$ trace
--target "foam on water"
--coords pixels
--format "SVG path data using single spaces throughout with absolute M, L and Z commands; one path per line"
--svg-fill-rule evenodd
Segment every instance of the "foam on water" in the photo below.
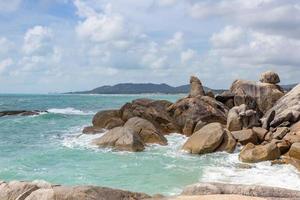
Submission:
M 76 109 L 71 107 L 66 107 L 68 108 L 53 108 L 46 110 L 50 113 L 60 114 L 73 115 L 91 115 L 95 114 L 94 112 L 90 112 L 90 111 L 87 112 Z

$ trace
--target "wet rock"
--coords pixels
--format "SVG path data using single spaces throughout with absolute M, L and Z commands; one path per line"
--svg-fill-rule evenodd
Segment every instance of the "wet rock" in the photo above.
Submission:
M 280 79 L 278 74 L 272 71 L 269 71 L 262 73 L 260 78 L 260 82 L 265 83 L 276 84 L 280 82 Z
M 257 83 L 249 81 L 241 80 L 238 80 L 234 81 L 230 89 L 231 92 L 235 94 L 235 98 L 241 98 L 241 103 L 243 103 L 249 106 L 249 108 L 253 109 L 252 107 L 256 106 L 259 112 L 265 113 L 271 108 L 274 106 L 278 99 L 280 99 L 284 94 L 283 89 L 278 86 L 274 84 L 264 83 Z M 250 103 L 246 102 L 242 102 L 248 100 L 245 98 L 250 98 Z M 254 100 L 256 104 L 257 105 L 252 105 L 252 100 Z M 237 105 L 236 103 L 237 101 L 235 100 L 235 105 Z
M 132 151 L 134 152 L 139 151 L 143 151 L 144 149 L 144 144 L 141 137 L 140 136 L 135 130 L 125 127 L 116 127 L 107 132 L 107 133 L 99 138 L 94 140 L 92 143 L 100 147 L 112 147 L 118 150 L 124 151 Z
M 177 132 L 181 132 L 180 128 L 177 126 L 175 121 L 170 115 L 167 109 L 172 105 L 172 103 L 168 101 L 163 100 L 141 99 L 137 99 L 129 103 L 125 104 L 120 110 L 123 122 L 124 121 L 128 121 L 130 118 L 135 117 L 139 117 L 145 119 L 149 121 L 163 134 L 167 134 Z
M 266 120 L 270 114 L 271 112 L 275 112 L 275 114 L 274 118 L 270 121 L 270 126 L 275 127 L 276 127 L 285 122 L 290 122 L 292 125 L 300 120 L 300 103 L 299 105 L 300 99 L 300 84 L 299 84 L 293 88 L 290 92 L 286 93 L 283 97 L 279 99 L 276 103 L 264 116 L 262 120 Z
M 200 154 L 211 153 L 213 152 L 219 147 L 223 140 L 224 136 L 224 130 L 221 124 L 219 123 L 210 123 L 198 131 L 193 134 L 187 141 L 184 145 L 183 148 L 184 150 L 189 152 L 193 154 Z
M 22 110 L 10 110 L 6 111 L 0 111 L 0 117 L 7 116 L 27 116 L 38 115 L 42 113 L 47 113 L 47 111 L 33 110 L 34 111 Z
M 147 120 L 138 117 L 134 117 L 130 119 L 125 123 L 124 127 L 134 130 L 134 132 L 138 133 L 138 134 L 141 138 L 143 142 L 143 143 L 147 144 L 150 143 L 154 143 L 163 145 L 167 145 L 167 140 L 151 122 Z
M 237 141 L 243 145 L 245 145 L 249 143 L 256 144 L 258 143 L 258 139 L 256 134 L 251 130 L 253 129 L 242 129 L 244 130 L 236 131 L 231 132 L 233 136 Z
M 235 138 L 234 138 L 229 130 L 225 129 L 225 132 L 223 140 L 221 144 L 218 148 L 217 151 L 225 151 L 229 153 L 233 153 L 235 149 L 236 145 L 236 141 Z
M 253 163 L 270 160 L 274 160 L 279 158 L 280 156 L 280 152 L 278 148 L 275 143 L 270 143 L 263 145 L 257 145 L 257 146 L 251 143 L 248 143 L 241 151 L 239 157 L 240 160 L 247 163 Z
M 190 92 L 189 97 L 191 97 L 204 96 L 205 94 L 201 81 L 196 77 L 194 76 L 193 75 L 190 79 Z

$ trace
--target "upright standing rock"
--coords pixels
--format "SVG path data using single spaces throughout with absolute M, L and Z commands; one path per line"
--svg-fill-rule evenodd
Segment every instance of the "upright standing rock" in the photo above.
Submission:
M 189 97 L 204 96 L 205 94 L 204 89 L 203 89 L 201 81 L 196 77 L 195 76 L 191 76 L 190 81 L 190 92 Z

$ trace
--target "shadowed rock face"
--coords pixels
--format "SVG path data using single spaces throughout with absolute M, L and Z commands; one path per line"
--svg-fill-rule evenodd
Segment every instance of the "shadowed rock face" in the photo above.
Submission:
M 135 193 L 121 190 L 102 187 L 88 186 L 77 186 L 73 187 L 56 185 L 52 185 L 48 183 L 41 181 L 28 182 L 12 181 L 8 183 L 0 181 L 0 199 L 3 200 L 138 200 L 147 198 L 151 197 L 147 195 L 142 193 Z
M 273 107 L 277 100 L 281 98 L 284 94 L 282 88 L 280 88 L 280 86 L 274 84 L 266 83 L 258 83 L 250 81 L 241 80 L 237 80 L 235 81 L 234 81 L 230 89 L 231 93 L 235 94 L 235 98 L 236 100 L 239 96 L 241 99 L 248 97 L 253 99 L 256 103 L 258 110 L 262 112 L 262 113 L 266 113 L 269 109 Z M 246 103 L 242 101 L 244 100 L 238 100 L 242 102 L 240 103 Z

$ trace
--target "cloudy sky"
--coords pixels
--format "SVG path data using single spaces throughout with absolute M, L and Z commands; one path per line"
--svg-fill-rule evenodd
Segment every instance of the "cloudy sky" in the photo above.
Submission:
M 166 83 L 176 86 L 187 83 L 190 75 L 197 75 L 202 80 L 203 84 L 213 88 L 224 88 L 229 87 L 233 80 L 238 78 L 256 80 L 261 72 L 267 70 L 274 70 L 280 74 L 281 79 L 284 84 L 300 82 L 300 2 L 296 0 L 140 0 L 0 0 L 0 93 L 36 93 L 59 92 L 90 89 L 102 85 L 126 82 L 143 82 Z

